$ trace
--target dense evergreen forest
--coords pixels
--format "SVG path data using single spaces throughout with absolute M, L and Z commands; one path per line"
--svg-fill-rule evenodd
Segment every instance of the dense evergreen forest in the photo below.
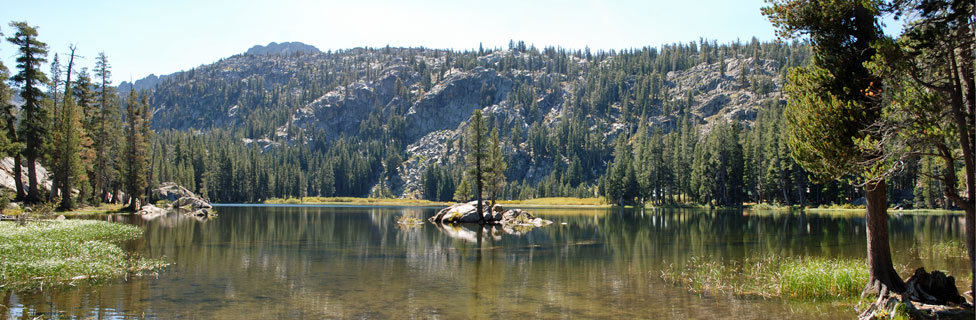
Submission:
M 19 92 L 19 104 L 5 104 L 4 153 L 24 165 L 35 162 L 55 171 L 54 192 L 41 196 L 33 179 L 15 197 L 28 201 L 59 200 L 63 207 L 148 198 L 152 187 L 171 180 L 217 202 L 259 202 L 272 198 L 319 196 L 407 197 L 446 201 L 464 194 L 464 134 L 473 110 L 482 110 L 488 127 L 496 131 L 507 169 L 495 195 L 503 200 L 561 196 L 604 197 L 613 204 L 662 204 L 691 203 L 730 206 L 751 202 L 791 205 L 846 204 L 862 196 L 858 188 L 844 182 L 816 182 L 794 161 L 786 143 L 783 86 L 788 69 L 810 63 L 808 43 L 747 41 L 722 44 L 705 40 L 636 49 L 601 51 L 540 48 L 514 41 L 507 47 L 462 51 L 415 48 L 360 48 L 338 51 L 243 54 L 164 77 L 144 89 L 128 82 L 113 88 L 108 58 L 101 54 L 91 72 L 70 60 L 65 67 L 55 54 L 49 74 L 37 69 L 48 55 L 35 30 L 25 23 L 15 23 L 9 42 L 19 47 L 17 71 L 2 89 L 4 102 Z M 944 169 L 935 161 L 915 161 L 896 174 L 889 185 L 889 201 L 905 207 L 944 208 L 951 206 L 930 174 Z

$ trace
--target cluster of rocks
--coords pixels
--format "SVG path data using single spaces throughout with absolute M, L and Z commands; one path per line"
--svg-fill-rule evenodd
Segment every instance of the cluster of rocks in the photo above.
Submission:
M 187 215 L 201 217 L 208 217 L 213 215 L 211 203 L 187 189 L 172 182 L 167 182 L 162 184 L 159 188 L 153 190 L 153 196 L 158 199 L 167 201 L 172 204 L 167 208 L 160 208 L 151 204 L 143 205 L 137 214 L 148 215 L 163 215 L 170 211 L 176 211 Z
M 553 222 L 533 216 L 531 213 L 518 209 L 510 209 L 506 210 L 499 204 L 491 205 L 487 200 L 482 203 L 484 210 L 484 218 L 482 219 L 478 216 L 477 209 L 477 201 L 456 204 L 441 210 L 435 215 L 428 220 L 434 223 L 445 224 L 470 223 L 480 223 L 501 225 L 507 227 L 526 227 L 530 228 L 539 227 L 551 224 Z
M 972 304 L 967 303 L 959 293 L 956 287 L 954 278 L 939 271 L 927 273 L 924 268 L 917 268 L 914 273 L 905 283 L 905 291 L 899 294 L 888 291 L 884 287 L 875 302 L 871 304 L 857 317 L 862 320 L 889 319 L 901 317 L 906 317 L 910 319 L 972 319 L 976 316 Z

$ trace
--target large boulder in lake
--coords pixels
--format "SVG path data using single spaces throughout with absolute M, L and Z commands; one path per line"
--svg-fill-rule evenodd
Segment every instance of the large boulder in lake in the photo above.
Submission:
M 203 199 L 199 197 L 193 196 L 188 196 L 177 199 L 172 206 L 175 208 L 196 210 L 201 209 L 211 209 L 212 207 L 210 203 Z
M 429 221 L 437 223 L 479 223 L 482 221 L 477 213 L 477 200 L 465 203 L 459 203 L 441 210 L 434 216 L 429 219 Z M 491 206 L 487 200 L 482 203 L 485 212 L 486 222 L 491 218 L 490 211 Z
M 188 189 L 171 182 L 166 182 L 161 184 L 159 188 L 152 191 L 155 198 L 172 202 L 171 208 L 194 216 L 210 216 L 212 207 L 209 201 L 195 194 Z
M 552 223 L 551 221 L 539 218 L 526 211 L 519 209 L 513 209 L 505 210 L 501 205 L 497 204 L 493 206 L 487 201 L 483 201 L 484 215 L 484 219 L 479 219 L 477 212 L 477 201 L 456 204 L 441 210 L 428 220 L 434 223 L 446 224 L 467 223 L 480 223 L 500 225 L 507 229 L 522 231 L 533 228 L 547 225 Z
M 154 198 L 174 202 L 184 197 L 197 197 L 194 193 L 188 189 L 184 187 L 180 186 L 173 182 L 164 182 L 157 188 L 153 190 L 153 194 Z

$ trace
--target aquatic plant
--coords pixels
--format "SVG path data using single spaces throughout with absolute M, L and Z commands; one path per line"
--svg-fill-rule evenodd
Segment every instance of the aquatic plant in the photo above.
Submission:
M 142 235 L 142 230 L 135 226 L 92 220 L 65 220 L 63 221 L 35 221 L 22 226 L 12 222 L 0 222 L 0 289 L 25 290 L 72 284 L 78 281 L 100 281 L 122 276 L 158 270 L 166 265 L 165 261 L 144 258 L 127 254 L 116 244 L 122 241 L 138 238 Z
M 735 295 L 805 299 L 846 299 L 857 298 L 868 278 L 867 268 L 861 261 L 815 257 L 789 257 L 767 256 L 758 258 L 748 258 L 741 261 L 710 260 L 700 257 L 693 257 L 682 266 L 670 265 L 661 272 L 661 276 L 666 282 L 676 285 L 687 285 L 691 291 L 699 293 L 730 293 Z

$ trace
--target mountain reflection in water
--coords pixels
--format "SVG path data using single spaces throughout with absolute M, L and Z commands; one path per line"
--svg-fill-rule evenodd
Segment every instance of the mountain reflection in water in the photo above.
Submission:
M 607 318 L 729 318 L 849 318 L 856 313 L 827 303 L 739 298 L 722 295 L 696 295 L 683 288 L 666 285 L 660 278 L 660 270 L 669 265 L 682 265 L 692 257 L 733 260 L 765 255 L 824 256 L 855 259 L 865 259 L 864 218 L 793 213 L 761 214 L 740 211 L 597 209 L 529 209 L 533 213 L 555 224 L 512 235 L 499 228 L 472 225 L 438 226 L 427 222 L 418 228 L 400 228 L 395 220 L 403 214 L 425 220 L 436 212 L 436 208 L 269 206 L 218 207 L 219 216 L 207 221 L 172 213 L 150 219 L 140 216 L 103 216 L 99 218 L 145 227 L 145 237 L 125 243 L 126 250 L 174 263 L 157 276 L 137 277 L 98 285 L 20 294 L 0 292 L 0 316 L 19 318 L 39 316 L 116 317 L 255 318 L 305 317 L 378 318 L 432 317 L 467 318 L 476 315 L 492 318 Z M 946 241 L 962 239 L 962 216 L 891 216 L 890 235 L 895 263 L 905 270 L 923 265 L 967 279 L 965 257 L 930 257 L 913 250 Z

